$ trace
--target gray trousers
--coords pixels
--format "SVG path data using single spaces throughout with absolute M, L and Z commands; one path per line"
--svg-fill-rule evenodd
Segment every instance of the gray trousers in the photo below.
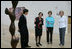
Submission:
M 66 27 L 62 28 L 59 28 L 59 32 L 60 38 L 60 44 L 64 45 L 65 35 Z

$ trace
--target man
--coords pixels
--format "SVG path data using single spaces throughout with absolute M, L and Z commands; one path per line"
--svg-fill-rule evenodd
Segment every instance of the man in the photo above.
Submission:
M 20 18 L 19 21 L 18 25 L 20 34 L 21 36 L 21 46 L 22 48 L 31 47 L 28 45 L 29 39 L 29 38 L 27 26 L 26 15 L 28 14 L 28 10 L 26 8 L 25 10 L 24 8 L 23 13 Z

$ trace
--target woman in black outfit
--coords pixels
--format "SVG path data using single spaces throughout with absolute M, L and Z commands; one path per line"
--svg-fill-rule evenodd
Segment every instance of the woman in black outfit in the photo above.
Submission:
M 43 17 L 42 19 L 43 13 L 41 12 L 39 12 L 38 17 L 35 18 L 35 23 L 34 21 L 35 25 L 35 33 L 36 45 L 37 46 L 39 47 L 39 45 L 43 46 L 42 45 L 40 42 L 42 33 L 42 31 L 43 19 Z M 38 39 L 38 37 L 39 37 L 39 38 Z

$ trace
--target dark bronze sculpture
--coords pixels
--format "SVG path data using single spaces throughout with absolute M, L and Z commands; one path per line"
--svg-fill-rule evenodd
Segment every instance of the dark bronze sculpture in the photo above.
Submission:
M 15 35 L 15 23 L 14 22 L 16 18 L 15 15 L 15 9 L 18 3 L 18 1 L 12 1 L 12 4 L 13 12 L 10 12 L 6 7 L 5 12 L 5 14 L 9 15 L 9 17 L 11 21 L 10 28 L 9 26 L 9 31 L 12 37 L 11 40 L 11 44 L 12 48 L 16 48 L 18 41 L 19 43 L 19 38 L 16 38 Z

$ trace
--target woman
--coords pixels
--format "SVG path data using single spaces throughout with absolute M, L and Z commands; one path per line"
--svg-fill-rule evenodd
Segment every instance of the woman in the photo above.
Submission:
M 41 12 L 39 12 L 38 17 L 35 18 L 35 23 L 34 21 L 35 25 L 35 34 L 36 42 L 36 46 L 40 47 L 39 46 L 39 45 L 43 46 L 42 45 L 40 42 L 42 34 L 42 29 L 43 21 L 43 17 L 42 19 L 43 13 Z M 39 38 L 38 39 L 38 37 L 39 37 Z
M 52 37 L 54 24 L 54 18 L 52 16 L 52 11 L 49 11 L 48 14 L 49 15 L 46 19 L 46 26 L 47 36 L 47 40 L 48 44 L 51 43 L 52 45 Z M 50 37 L 49 39 L 49 35 L 50 33 Z
M 67 19 L 65 15 L 64 17 L 64 11 L 60 11 L 59 13 L 60 17 L 59 22 L 59 28 L 60 40 L 60 44 L 58 45 L 63 46 L 64 46 L 65 33 L 67 25 Z

